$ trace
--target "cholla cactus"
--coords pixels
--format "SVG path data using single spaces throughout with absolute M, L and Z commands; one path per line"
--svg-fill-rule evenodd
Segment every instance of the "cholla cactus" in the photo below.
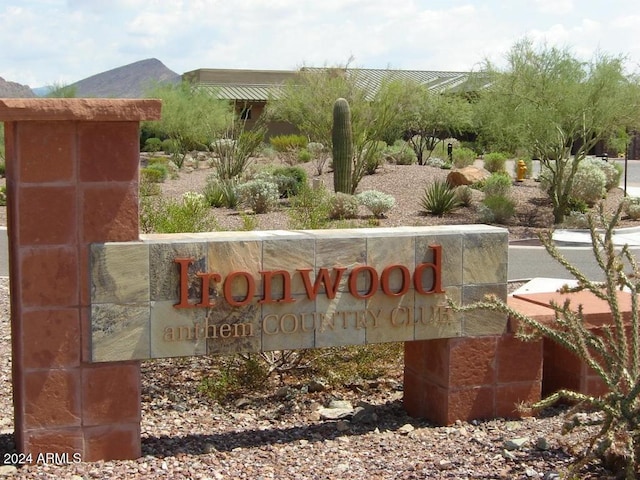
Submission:
M 534 408 L 545 408 L 561 400 L 568 401 L 573 407 L 568 411 L 563 434 L 586 425 L 581 421 L 581 413 L 589 412 L 594 421 L 587 426 L 584 449 L 580 449 L 574 467 L 579 468 L 594 460 L 601 461 L 619 475 L 615 478 L 635 479 L 640 465 L 640 439 L 638 421 L 640 414 L 640 321 L 638 298 L 640 291 L 640 268 L 628 245 L 618 250 L 613 241 L 614 230 L 625 203 L 621 203 L 611 217 L 607 218 L 601 204 L 598 218 L 588 217 L 595 260 L 602 270 L 605 278 L 603 282 L 592 281 L 568 261 L 557 248 L 550 232 L 540 237 L 547 252 L 575 277 L 577 284 L 576 288 L 563 287 L 562 292 L 586 291 L 607 303 L 611 320 L 597 329 L 590 328 L 584 317 L 582 305 L 572 305 L 568 300 L 562 303 L 549 302 L 556 316 L 552 321 L 542 321 L 519 312 L 495 296 L 487 297 L 484 301 L 464 306 L 450 305 L 458 311 L 487 310 L 508 314 L 519 326 L 517 337 L 523 340 L 538 340 L 540 336 L 559 345 L 576 356 L 601 379 L 608 391 L 600 396 L 567 390 L 561 390 L 534 404 Z M 627 313 L 622 311 L 618 294 L 623 289 L 630 292 L 631 311 Z M 580 471 L 573 471 L 566 477 L 574 478 Z M 598 423 L 600 428 L 588 428 Z
M 395 199 L 393 196 L 374 190 L 368 190 L 362 192 L 356 196 L 361 205 L 363 205 L 370 210 L 373 215 L 377 218 L 382 218 L 386 212 L 395 206 Z

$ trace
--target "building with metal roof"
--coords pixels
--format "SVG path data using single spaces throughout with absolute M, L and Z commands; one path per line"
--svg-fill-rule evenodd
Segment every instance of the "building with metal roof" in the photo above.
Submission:
M 268 101 L 278 97 L 281 87 L 286 83 L 294 81 L 300 72 L 326 71 L 328 68 L 304 67 L 299 70 L 253 70 L 231 69 L 199 69 L 184 73 L 182 78 L 200 88 L 208 90 L 212 95 L 235 103 L 237 111 L 247 122 L 247 127 L 251 128 L 263 112 Z M 350 68 L 329 68 L 345 75 L 354 75 L 357 84 L 365 88 L 373 97 L 384 81 L 399 79 L 414 81 L 438 92 L 464 92 L 484 87 L 487 83 L 485 75 L 466 72 L 430 71 L 382 69 Z M 295 132 L 295 128 L 284 122 L 271 122 L 268 126 L 268 136 Z

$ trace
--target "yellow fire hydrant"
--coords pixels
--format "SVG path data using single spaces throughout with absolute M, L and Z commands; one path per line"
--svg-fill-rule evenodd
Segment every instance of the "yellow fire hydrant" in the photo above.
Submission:
M 524 160 L 520 159 L 517 164 L 517 174 L 516 181 L 521 182 L 525 180 L 527 168 L 525 163 Z

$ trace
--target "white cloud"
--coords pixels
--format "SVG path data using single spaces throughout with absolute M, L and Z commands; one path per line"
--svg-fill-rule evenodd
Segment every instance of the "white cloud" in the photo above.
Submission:
M 59 81 L 70 83 L 100 72 L 146 58 L 156 57 L 178 73 L 199 68 L 242 68 L 291 69 L 303 65 L 343 64 L 353 55 L 357 66 L 384 68 L 469 70 L 486 58 L 501 59 L 515 41 L 526 35 L 553 44 L 572 46 L 576 53 L 587 56 L 597 48 L 614 53 L 629 53 L 633 62 L 640 62 L 640 20 L 627 14 L 632 5 L 630 0 L 610 0 L 605 4 L 591 0 L 577 2 L 570 0 L 526 0 L 473 2 L 469 0 L 406 0 L 402 2 L 383 0 L 245 0 L 238 2 L 214 0 L 4 0 L 0 5 L 0 43 L 11 46 L 0 51 L 0 77 L 34 86 Z

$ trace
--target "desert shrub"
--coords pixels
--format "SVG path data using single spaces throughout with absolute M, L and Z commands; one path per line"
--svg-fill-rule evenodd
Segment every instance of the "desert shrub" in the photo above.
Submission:
M 214 174 L 208 177 L 204 188 L 203 193 L 208 204 L 213 207 L 220 207 L 235 208 L 239 202 L 237 191 L 237 187 L 238 183 L 237 179 L 221 179 Z
M 505 224 L 512 218 L 515 213 L 515 202 L 507 196 L 501 195 L 492 195 L 485 198 L 482 202 L 479 212 L 483 222 L 488 223 L 492 223 Z
M 416 163 L 417 159 L 415 151 L 407 142 L 402 141 L 398 141 L 391 145 L 385 148 L 383 154 L 386 161 L 399 165 L 411 165 Z
M 6 175 L 6 164 L 5 160 L 0 157 L 0 177 L 5 177 Z M 0 140 L 1 142 L 1 138 Z
M 312 157 L 311 153 L 305 148 L 306 149 L 301 149 L 298 153 L 298 161 L 301 163 L 306 163 L 311 161 Z
M 624 204 L 624 211 L 627 216 L 634 220 L 640 220 L 640 198 L 626 198 Z
M 297 195 L 307 183 L 308 179 L 306 171 L 303 168 L 294 166 L 282 166 L 278 167 L 274 167 L 268 171 L 278 186 L 279 193 L 281 198 L 287 198 Z
M 256 355 L 246 354 L 242 355 L 237 355 L 220 357 L 220 367 L 216 369 L 211 375 L 203 377 L 197 390 L 217 402 L 225 402 L 231 395 L 236 395 L 240 392 L 246 392 L 259 390 L 265 387 L 267 379 L 271 373 L 266 362 L 260 357 Z
M 570 196 L 568 203 L 568 212 L 566 213 L 577 212 L 583 214 L 587 212 L 589 207 L 585 201 L 571 197 Z
M 325 165 L 329 158 L 329 154 L 328 150 L 324 146 L 324 145 L 318 142 L 311 142 L 307 144 L 307 150 L 311 155 L 311 157 L 316 167 L 317 175 L 322 175 Z
M 149 181 L 143 176 L 141 176 L 139 184 L 139 195 L 142 197 L 151 196 L 155 196 L 160 195 L 162 191 L 160 186 L 158 183 Z
M 581 200 L 585 202 L 589 205 L 593 205 L 600 200 L 606 195 L 606 176 L 602 169 L 595 163 L 586 161 L 582 161 L 579 166 L 573 178 L 573 183 L 571 191 L 571 196 L 577 200 Z
M 569 212 L 565 217 L 562 225 L 564 228 L 583 229 L 588 228 L 588 215 L 582 212 L 573 210 Z
M 623 172 L 623 167 L 615 162 L 610 163 L 600 158 L 593 157 L 589 157 L 582 160 L 580 167 L 586 167 L 590 165 L 593 165 L 601 170 L 605 176 L 605 191 L 608 191 L 618 186 Z
M 638 421 L 640 417 L 640 349 L 638 342 L 640 319 L 637 297 L 640 292 L 640 273 L 637 261 L 628 246 L 617 249 L 614 242 L 615 228 L 625 205 L 623 201 L 612 215 L 607 216 L 601 203 L 598 215 L 588 215 L 594 261 L 600 267 L 603 275 L 597 275 L 598 281 L 593 281 L 568 261 L 556 247 L 551 232 L 542 235 L 541 240 L 547 252 L 576 278 L 577 286 L 571 289 L 567 286 L 561 291 L 584 291 L 606 303 L 610 318 L 602 328 L 595 328 L 585 321 L 582 305 L 566 301 L 550 301 L 548 306 L 553 310 L 552 320 L 531 317 L 510 307 L 502 300 L 494 296 L 468 306 L 453 307 L 460 311 L 483 310 L 499 312 L 517 320 L 517 338 L 526 341 L 539 341 L 540 337 L 561 347 L 581 361 L 606 387 L 606 393 L 592 394 L 562 389 L 534 404 L 534 408 L 541 409 L 563 401 L 572 405 L 565 415 L 562 434 L 571 434 L 580 429 L 582 434 L 572 436 L 572 442 L 579 442 L 575 447 L 575 461 L 565 478 L 582 478 L 580 470 L 592 462 L 599 462 L 612 471 L 614 478 L 636 479 L 640 466 L 640 439 Z M 621 308 L 619 293 L 623 290 L 629 291 L 629 312 Z
M 167 178 L 169 173 L 167 166 L 160 163 L 155 163 L 148 166 L 140 170 L 141 178 L 148 182 L 155 183 L 160 183 L 164 182 Z
M 380 218 L 395 205 L 395 199 L 393 196 L 374 190 L 366 190 L 355 196 L 360 204 L 365 206 L 375 217 Z
M 166 139 L 162 141 L 162 146 L 161 150 L 168 154 L 174 155 L 180 153 L 180 148 L 179 144 L 176 140 L 172 139 Z
M 493 173 L 485 180 L 484 185 L 482 189 L 484 192 L 486 197 L 495 196 L 507 196 L 510 190 L 512 185 L 512 181 L 511 177 L 507 174 L 502 172 L 503 173 Z
M 483 158 L 484 168 L 490 172 L 493 173 L 505 171 L 507 155 L 501 152 L 492 152 L 484 155 Z
M 254 215 L 250 215 L 244 212 L 240 212 L 239 214 L 242 221 L 242 225 L 241 230 L 244 231 L 252 231 L 258 229 L 258 218 Z
M 144 146 L 143 151 L 153 153 L 158 152 L 163 150 L 162 140 L 158 138 L 154 137 L 153 137 L 146 139 Z
M 171 233 L 218 231 L 219 227 L 208 206 L 203 194 L 192 192 L 186 192 L 181 199 L 159 199 L 155 200 L 151 197 L 143 197 L 141 203 L 141 213 L 140 224 L 144 233 Z
M 353 195 L 346 194 L 341 192 L 337 192 L 329 197 L 329 219 L 347 219 L 356 218 L 358 214 L 359 204 L 358 199 Z
M 453 163 L 456 168 L 461 168 L 472 165 L 477 157 L 476 153 L 472 150 L 464 147 L 460 147 L 458 148 L 453 148 L 452 155 Z
M 519 158 L 514 161 L 513 174 L 514 177 L 517 177 L 518 164 L 520 160 L 524 161 L 526 167 L 525 178 L 530 179 L 528 178 L 532 178 L 533 172 L 533 161 L 532 159 L 528 157 L 523 157 L 525 158 Z
M 6 206 L 7 204 L 7 200 L 6 185 L 2 185 L 4 186 L 0 186 L 0 206 Z
M 425 190 L 420 202 L 421 207 L 423 211 L 429 214 L 439 216 L 443 216 L 458 207 L 458 201 L 456 193 L 446 181 L 442 180 L 436 180 L 425 188 Z
M 328 191 L 323 186 L 315 189 L 305 185 L 297 195 L 290 200 L 290 207 L 287 212 L 289 217 L 290 225 L 292 229 L 320 229 L 327 226 L 329 218 L 329 214 Z
M 269 140 L 270 145 L 278 152 L 288 152 L 293 150 L 297 151 L 303 149 L 307 147 L 308 141 L 306 137 L 302 135 L 291 134 L 289 135 L 279 135 L 271 137 Z
M 449 169 L 451 168 L 451 164 L 449 162 L 442 159 L 438 157 L 431 157 L 426 161 L 426 165 L 431 166 L 437 168 L 445 169 Z
M 387 147 L 386 142 L 380 141 L 368 149 L 364 150 L 361 155 L 364 161 L 364 174 L 369 175 L 373 175 L 376 171 L 384 162 L 384 151 Z
M 259 129 L 248 131 L 244 130 L 227 132 L 227 137 L 215 140 L 211 145 L 213 156 L 211 163 L 220 178 L 227 179 L 238 177 L 244 174 L 252 162 L 251 158 L 260 146 L 264 137 L 264 129 Z
M 619 183 L 619 176 L 616 177 L 617 168 L 609 165 L 605 162 L 599 159 L 589 158 L 584 158 L 579 164 L 573 179 L 573 184 L 569 195 L 575 199 L 583 201 L 592 206 L 606 195 L 608 182 Z M 551 186 L 550 181 L 551 175 L 548 168 L 543 167 L 540 173 L 540 188 L 549 193 Z M 565 169 L 565 174 L 568 174 L 572 166 L 571 162 L 567 162 Z M 605 171 L 609 173 L 610 177 L 608 181 Z
M 257 214 L 266 213 L 271 210 L 278 203 L 279 194 L 277 185 L 271 181 L 257 178 L 238 185 L 237 190 L 240 202 L 252 209 Z
M 457 200 L 460 206 L 469 207 L 472 205 L 473 195 L 473 191 L 471 187 L 467 185 L 462 185 L 455 188 L 455 192 Z

